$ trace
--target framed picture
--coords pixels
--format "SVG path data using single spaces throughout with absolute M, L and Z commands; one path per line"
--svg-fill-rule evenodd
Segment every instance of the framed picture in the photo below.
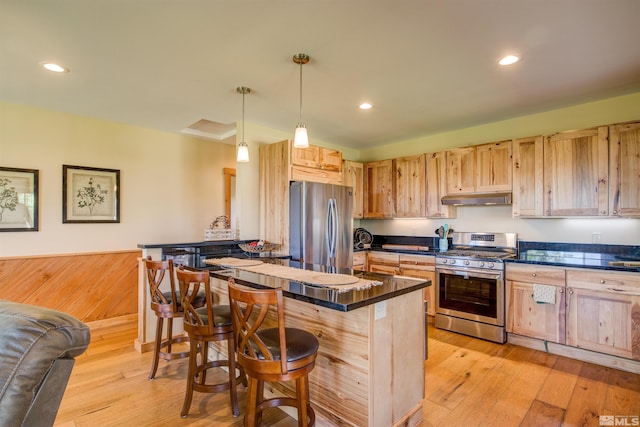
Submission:
M 120 170 L 63 165 L 63 223 L 120 223 Z
M 0 232 L 34 231 L 38 231 L 38 181 L 39 171 L 31 169 L 20 169 L 16 168 L 0 167 Z

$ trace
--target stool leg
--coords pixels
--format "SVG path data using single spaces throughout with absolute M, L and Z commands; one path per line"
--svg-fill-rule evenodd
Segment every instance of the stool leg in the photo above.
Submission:
M 296 390 L 298 409 L 298 427 L 307 427 L 308 425 L 307 415 L 308 393 L 306 376 L 296 379 Z
M 258 387 L 259 381 L 249 375 L 248 380 L 248 387 L 246 408 L 246 412 L 244 422 L 244 427 L 255 427 L 259 424 L 256 423 L 256 408 L 258 403 L 257 399 L 258 395 Z
M 162 343 L 162 342 L 163 318 L 158 316 L 157 319 L 156 329 L 156 333 L 153 358 L 152 365 L 150 373 L 148 377 L 149 380 L 153 380 L 155 376 L 157 370 L 159 359 L 159 355 Z
M 256 391 L 257 399 L 257 404 L 261 404 L 264 400 L 264 381 L 260 380 L 258 380 L 257 387 L 257 393 Z M 256 426 L 260 426 L 262 419 L 263 411 L 261 410 L 256 412 Z
M 193 394 L 193 385 L 195 380 L 194 376 L 195 376 L 196 367 L 198 352 L 198 343 L 194 340 L 190 340 L 190 350 L 188 367 L 187 380 L 187 385 L 184 403 L 181 413 L 181 418 L 186 418 L 190 408 Z
M 230 392 L 230 396 L 233 415 L 237 417 L 240 413 L 237 394 L 236 370 L 235 351 L 234 338 L 232 337 L 227 340 L 228 346 L 228 360 Z
M 168 340 L 166 353 L 171 353 L 172 342 L 173 338 L 173 333 L 172 329 L 173 323 L 173 318 L 168 318 L 167 321 L 167 336 Z

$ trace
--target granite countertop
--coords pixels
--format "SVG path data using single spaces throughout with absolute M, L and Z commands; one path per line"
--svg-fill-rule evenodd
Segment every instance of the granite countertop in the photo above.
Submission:
M 416 291 L 432 285 L 430 281 L 349 269 L 332 269 L 328 271 L 329 267 L 317 265 L 305 264 L 289 260 L 274 258 L 261 258 L 261 260 L 288 266 L 326 273 L 349 274 L 363 279 L 379 281 L 383 283 L 363 290 L 351 290 L 342 292 L 329 288 L 316 285 L 311 285 L 286 279 L 282 279 L 253 272 L 239 269 L 214 266 L 207 266 L 211 276 L 223 280 L 233 277 L 237 283 L 254 288 L 274 288 L 281 287 L 285 296 L 294 299 L 340 311 L 346 312 L 380 302 L 397 296 Z
M 640 273 L 640 247 L 636 246 L 576 244 L 533 242 L 520 242 L 519 254 L 517 259 L 507 260 L 505 262 L 548 265 L 564 267 L 572 267 L 631 272 Z

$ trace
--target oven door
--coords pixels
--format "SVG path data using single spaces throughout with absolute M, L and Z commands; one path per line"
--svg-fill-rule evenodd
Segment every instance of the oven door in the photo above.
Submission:
M 436 267 L 436 313 L 447 315 L 479 322 L 500 326 L 504 326 L 504 283 L 502 271 L 492 271 L 458 268 Z

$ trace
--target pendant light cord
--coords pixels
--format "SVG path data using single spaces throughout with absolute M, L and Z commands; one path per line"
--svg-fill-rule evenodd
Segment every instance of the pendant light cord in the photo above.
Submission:
M 303 89 L 302 82 L 302 68 L 303 62 L 304 61 L 300 60 L 300 98 L 299 117 L 299 123 L 302 123 L 302 87 Z
M 244 141 L 245 129 L 245 96 L 246 90 L 247 89 L 243 88 L 242 93 L 242 135 L 241 142 L 246 142 Z

